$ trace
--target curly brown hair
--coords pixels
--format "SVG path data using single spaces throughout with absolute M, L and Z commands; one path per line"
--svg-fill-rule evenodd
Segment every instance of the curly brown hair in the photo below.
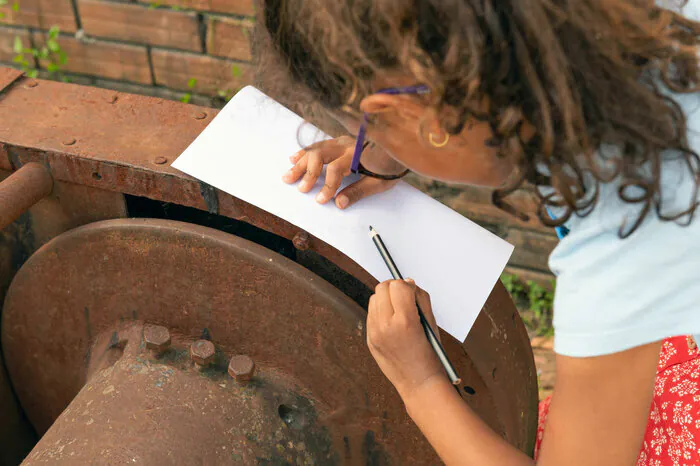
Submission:
M 662 220 L 691 222 L 697 202 L 681 213 L 666 215 L 661 210 L 661 173 L 667 148 L 682 156 L 694 177 L 696 199 L 700 180 L 699 155 L 689 147 L 686 136 L 686 116 L 667 91 L 682 93 L 696 92 L 699 81 L 697 60 L 700 24 L 645 0 L 262 0 L 261 23 L 276 60 L 296 83 L 326 109 L 358 110 L 360 100 L 376 91 L 372 84 L 385 73 L 399 72 L 432 89 L 429 98 L 447 131 L 459 134 L 470 117 L 489 123 L 495 137 L 489 143 L 499 148 L 499 156 L 510 158 L 518 169 L 514 177 L 493 195 L 494 205 L 518 215 L 504 198 L 521 187 L 549 186 L 554 190 L 533 189 L 538 198 L 537 214 L 544 224 L 554 226 L 566 222 L 572 214 L 587 215 L 597 203 L 599 185 L 620 177 L 619 196 L 624 202 L 641 205 L 640 213 L 631 225 L 621 225 L 620 237 L 631 235 L 652 208 Z M 536 136 L 525 140 L 520 129 L 525 121 L 536 128 Z M 548 205 L 564 213 L 554 220 L 547 214 Z M 616 148 L 613 155 L 600 155 L 603 145 Z M 483 101 L 490 103 L 484 113 Z

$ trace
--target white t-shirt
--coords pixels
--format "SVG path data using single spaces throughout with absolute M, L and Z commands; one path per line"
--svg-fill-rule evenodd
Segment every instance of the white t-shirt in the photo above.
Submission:
M 574 357 L 584 357 L 610 354 L 674 336 L 694 335 L 700 343 L 700 232 L 700 206 L 690 226 L 681 226 L 674 222 L 661 221 L 652 210 L 633 234 L 624 240 L 617 235 L 624 219 L 633 222 L 641 206 L 624 203 L 618 197 L 616 183 L 601 186 L 599 201 L 592 213 L 584 218 L 573 217 L 566 224 L 570 231 L 551 254 L 549 264 L 557 279 L 554 303 L 555 353 Z M 665 161 L 662 171 L 663 213 L 670 214 L 686 210 L 690 204 L 694 186 L 691 173 L 683 160 Z M 700 154 L 700 93 L 674 96 L 686 113 L 690 148 Z M 699 19 L 700 0 L 689 0 L 682 13 L 693 19 Z

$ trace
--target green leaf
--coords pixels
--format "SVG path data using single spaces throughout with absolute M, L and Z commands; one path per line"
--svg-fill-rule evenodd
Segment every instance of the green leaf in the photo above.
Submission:
M 15 53 L 20 54 L 23 52 L 24 48 L 22 40 L 18 35 L 14 39 L 13 49 Z
M 26 61 L 23 56 L 24 55 L 16 55 L 13 59 L 12 61 L 15 63 L 20 64 L 24 63 Z
M 12 4 L 12 9 L 14 12 L 18 12 L 19 10 L 19 3 L 20 2 L 16 1 Z
M 3 19 L 5 19 L 6 16 L 4 12 L 0 12 L 0 20 Z
M 186 103 L 186 104 L 190 102 L 191 98 L 191 94 L 188 93 L 188 94 L 183 95 L 180 100 L 182 103 Z
M 58 60 L 61 65 L 65 65 L 68 61 L 68 59 L 67 55 L 65 51 L 60 50 L 58 53 Z
M 0 6 L 4 6 L 7 5 L 8 1 L 9 0 L 0 0 Z
M 242 75 L 242 71 L 240 67 L 239 66 L 234 64 L 233 66 L 232 64 L 232 74 L 234 78 L 237 78 L 241 76 Z
M 192 89 L 196 86 L 197 82 L 197 79 L 195 78 L 190 78 L 187 84 L 188 88 Z
M 37 78 L 38 76 L 38 70 L 34 69 L 27 71 L 27 73 L 28 77 L 33 78 Z
M 62 76 L 61 79 L 62 82 L 66 83 L 70 83 L 71 81 L 71 79 L 70 78 L 66 76 Z
M 58 36 L 60 32 L 60 28 L 58 26 L 54 26 L 52 27 L 51 27 L 48 34 L 49 38 L 55 40 Z
M 52 39 L 51 39 L 47 41 L 47 46 L 50 51 L 54 53 L 58 53 L 61 49 L 60 46 L 56 40 Z
M 57 64 L 53 63 L 49 63 L 47 66 L 47 71 L 50 73 L 54 73 L 58 71 L 59 71 L 59 67 Z

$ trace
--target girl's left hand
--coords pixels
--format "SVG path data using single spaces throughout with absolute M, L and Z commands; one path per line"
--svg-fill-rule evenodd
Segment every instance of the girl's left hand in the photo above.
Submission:
M 426 318 L 433 328 L 435 334 L 440 335 L 432 312 L 429 295 L 415 285 L 411 279 L 404 280 L 392 280 L 379 284 L 369 302 L 367 324 L 367 340 L 370 351 L 382 371 L 395 387 L 404 400 L 429 382 L 446 377 L 440 362 L 429 344 L 420 321 L 416 305 L 417 299 Z

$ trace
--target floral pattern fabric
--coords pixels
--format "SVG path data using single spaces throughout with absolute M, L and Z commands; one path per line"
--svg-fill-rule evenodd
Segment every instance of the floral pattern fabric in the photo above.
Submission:
M 694 340 L 690 337 L 674 337 L 664 341 L 659 359 L 653 399 L 642 448 L 636 466 L 700 466 L 700 352 Z M 551 398 L 549 397 L 540 403 L 537 439 L 535 450 L 535 459 L 539 452 Z

